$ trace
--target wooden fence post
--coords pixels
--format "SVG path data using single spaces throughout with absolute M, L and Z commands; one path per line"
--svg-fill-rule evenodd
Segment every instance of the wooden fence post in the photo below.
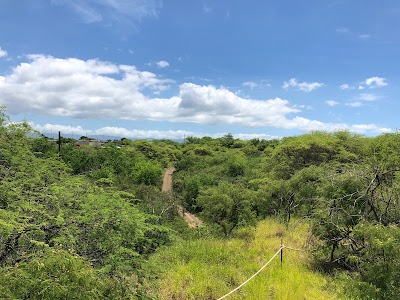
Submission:
M 283 244 L 283 240 L 281 238 L 281 247 L 280 254 L 281 268 L 282 270 L 283 258 L 283 247 L 282 249 Z
M 61 145 L 61 133 L 59 130 L 58 135 L 58 153 L 60 157 Z

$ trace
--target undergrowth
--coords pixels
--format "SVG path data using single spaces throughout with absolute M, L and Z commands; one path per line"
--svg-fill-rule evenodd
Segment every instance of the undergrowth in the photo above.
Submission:
M 274 255 L 280 247 L 282 238 L 283 244 L 295 248 L 307 248 L 307 238 L 309 234 L 309 226 L 303 221 L 293 221 L 288 227 L 274 220 L 268 219 L 258 223 L 257 227 L 240 229 L 232 239 L 202 238 L 177 241 L 174 245 L 164 249 L 153 256 L 149 262 L 159 275 L 155 285 L 149 290 L 157 299 L 218 299 L 239 285 L 252 275 Z M 310 266 L 310 254 L 284 249 L 283 254 L 283 263 L 281 267 L 280 254 L 256 277 L 241 289 L 226 298 L 227 299 L 337 299 L 340 291 L 339 285 L 330 278 L 312 270 Z

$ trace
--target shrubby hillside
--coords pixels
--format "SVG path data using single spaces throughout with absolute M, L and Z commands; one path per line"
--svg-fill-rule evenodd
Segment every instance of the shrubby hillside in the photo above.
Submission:
M 152 264 L 168 257 L 191 256 L 182 250 L 190 243 L 242 243 L 236 239 L 248 239 L 252 228 L 268 229 L 261 220 L 272 220 L 288 228 L 300 220 L 307 225 L 307 247 L 314 250 L 306 257 L 310 271 L 347 285 L 342 297 L 349 299 L 396 299 L 400 293 L 400 176 L 400 135 L 396 132 L 375 137 L 366 137 L 344 132 L 327 133 L 317 132 L 270 141 L 254 139 L 249 141 L 236 140 L 230 134 L 218 139 L 189 137 L 182 144 L 166 140 L 148 141 L 115 140 L 98 147 L 75 147 L 73 140 L 63 139 L 59 156 L 56 144 L 32 130 L 26 123 L 11 124 L 2 109 L 0 122 L 0 298 L 9 299 L 127 299 L 167 298 L 164 284 L 158 280 L 168 271 Z M 178 206 L 198 215 L 205 223 L 204 227 L 190 230 L 176 212 Z M 175 166 L 172 194 L 161 193 L 162 173 L 169 166 Z M 234 280 L 225 286 L 233 289 L 238 282 Z M 181 294 L 193 298 L 189 290 Z M 181 299 L 173 294 L 170 299 Z M 199 291 L 194 292 L 200 300 Z M 201 257 L 198 251 L 192 254 Z
M 348 132 L 331 133 L 315 132 L 301 136 L 284 138 L 280 140 L 264 141 L 255 139 L 247 142 L 233 139 L 230 135 L 215 140 L 190 138 L 183 147 L 184 158 L 177 163 L 175 188 L 187 209 L 198 212 L 205 220 L 216 225 L 225 236 L 230 236 L 236 228 L 249 225 L 267 217 L 274 217 L 289 225 L 293 217 L 310 221 L 314 242 L 313 266 L 331 275 L 337 272 L 346 278 L 349 293 L 345 298 L 376 299 L 396 299 L 400 293 L 400 202 L 400 136 L 397 132 L 372 138 L 352 134 Z
M 112 178 L 98 182 L 88 177 L 76 174 L 73 163 L 69 164 L 59 159 L 55 151 L 57 147 L 43 138 L 30 138 L 32 131 L 27 124 L 9 124 L 3 112 L 0 117 L 0 176 L 1 180 L 0 193 L 0 299 L 119 299 L 134 298 L 141 295 L 140 286 L 145 274 L 142 265 L 144 260 L 160 246 L 169 242 L 170 238 L 169 228 L 161 225 L 157 216 L 148 214 L 138 207 L 138 200 L 134 194 L 109 187 Z M 148 166 L 150 175 L 154 174 L 153 166 Z M 144 160 L 138 167 L 147 168 Z

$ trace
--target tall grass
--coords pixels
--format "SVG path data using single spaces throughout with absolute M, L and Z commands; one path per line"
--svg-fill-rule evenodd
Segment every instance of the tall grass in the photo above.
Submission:
M 259 223 L 256 228 L 248 228 L 238 231 L 235 237 L 230 239 L 201 238 L 196 240 L 180 240 L 172 247 L 166 248 L 152 257 L 150 263 L 158 268 L 159 278 L 151 292 L 161 299 L 217 299 L 242 283 L 253 274 L 276 253 L 280 246 L 282 238 L 284 244 L 296 248 L 304 248 L 306 245 L 309 229 L 306 223 L 295 221 L 288 228 L 274 220 L 266 220 Z M 337 299 L 338 288 L 329 278 L 312 271 L 309 265 L 309 253 L 290 251 L 285 249 L 283 253 L 283 262 L 282 267 L 278 256 L 256 277 L 241 289 L 225 299 Z

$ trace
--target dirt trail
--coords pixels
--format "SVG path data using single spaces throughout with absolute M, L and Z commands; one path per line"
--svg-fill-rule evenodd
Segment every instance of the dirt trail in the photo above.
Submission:
M 189 227 L 193 228 L 201 226 L 203 223 L 199 218 L 189 212 L 185 211 L 183 207 L 182 206 L 178 206 L 178 212 L 181 217 L 186 221 Z M 175 170 L 175 168 L 173 167 L 169 167 L 166 171 L 164 175 L 163 183 L 162 188 L 162 192 L 163 192 L 167 193 L 172 191 L 172 175 Z
M 169 167 L 165 172 L 163 180 L 162 191 L 166 193 L 172 191 L 172 175 L 175 170 L 175 168 L 173 167 Z

